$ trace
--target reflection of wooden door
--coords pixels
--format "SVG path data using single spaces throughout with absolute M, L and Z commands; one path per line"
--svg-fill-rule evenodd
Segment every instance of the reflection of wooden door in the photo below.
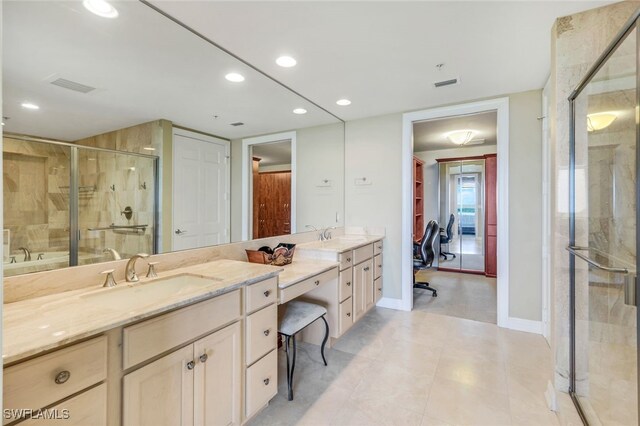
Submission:
M 258 238 L 263 238 L 291 233 L 290 223 L 291 181 L 291 171 L 285 171 L 283 172 L 271 172 L 259 173 L 258 186 L 258 204 L 259 208 L 257 222 L 257 234 Z M 254 237 L 256 234 L 256 224 L 254 220 Z
M 497 183 L 497 159 L 496 155 L 487 155 L 485 161 L 485 201 L 485 224 L 486 222 L 485 231 L 486 235 L 485 240 L 485 272 L 486 276 L 493 277 L 497 277 L 497 199 L 496 195 Z

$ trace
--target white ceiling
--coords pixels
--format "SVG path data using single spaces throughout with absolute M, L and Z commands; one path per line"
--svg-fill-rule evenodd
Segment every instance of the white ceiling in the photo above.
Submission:
M 196 36 L 149 7 L 137 1 L 114 2 L 121 15 L 116 19 L 104 19 L 90 13 L 77 1 L 3 1 L 3 115 L 8 117 L 4 131 L 70 141 L 145 122 L 164 118 L 182 126 L 229 138 L 278 132 L 334 122 L 338 120 Z M 58 77 L 95 87 L 95 91 L 83 94 L 51 85 L 50 81 Z M 231 71 L 242 73 L 247 79 L 236 85 L 225 80 L 224 76 Z M 20 106 L 25 100 L 40 105 L 39 111 L 26 110 Z M 306 115 L 293 115 L 292 110 L 299 107 L 307 109 Z M 245 126 L 233 127 L 229 123 L 244 122 Z
M 491 111 L 483 113 L 431 120 L 414 123 L 413 127 L 414 133 L 414 152 L 430 151 L 446 149 L 461 148 L 461 146 L 454 144 L 447 139 L 446 133 L 457 130 L 467 129 L 471 130 L 475 130 L 479 133 L 474 137 L 474 140 L 484 139 L 483 145 L 495 145 L 497 138 L 497 111 Z M 478 146 L 476 145 L 466 145 L 469 146 Z
M 614 1 L 416 1 L 412 2 L 376 1 L 331 2 L 327 1 L 230 1 L 224 2 L 151 0 L 157 6 L 320 105 L 346 120 L 416 109 L 515 92 L 542 88 L 550 72 L 550 30 L 556 18 L 604 5 Z M 281 54 L 293 55 L 298 61 L 296 68 L 282 69 L 273 62 Z M 462 84 L 438 89 L 433 88 L 434 82 L 459 76 Z M 344 97 L 352 99 L 352 106 L 338 107 L 334 101 Z M 440 62 L 445 64 L 441 72 L 435 68 Z
M 252 147 L 252 155 L 261 159 L 260 163 L 260 167 L 291 164 L 291 140 L 255 145 Z

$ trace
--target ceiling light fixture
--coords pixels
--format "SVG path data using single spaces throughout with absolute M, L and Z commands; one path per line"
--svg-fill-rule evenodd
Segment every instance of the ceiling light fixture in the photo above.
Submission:
M 119 14 L 115 7 L 114 7 L 105 0 L 84 0 L 83 5 L 86 9 L 95 14 L 101 17 L 108 18 L 116 18 Z
M 447 133 L 445 135 L 451 142 L 457 145 L 464 145 L 470 142 L 478 133 L 478 131 L 469 129 L 464 129 L 462 130 L 458 130 Z
M 228 73 L 225 77 L 228 81 L 233 82 L 242 82 L 245 80 L 244 76 L 238 73 Z
M 587 128 L 588 132 L 598 131 L 608 127 L 616 120 L 617 116 L 614 112 L 602 112 L 600 113 L 587 114 Z
M 40 108 L 38 105 L 32 103 L 26 102 L 25 102 L 21 104 L 22 107 L 26 109 L 37 110 Z
M 294 115 L 295 114 L 300 114 L 298 115 L 306 114 L 307 112 L 307 110 L 303 108 L 297 108 L 293 110 Z
M 280 66 L 285 68 L 289 68 L 294 67 L 297 63 L 297 61 L 293 58 L 289 56 L 282 56 L 276 59 L 276 64 Z
M 336 104 L 340 106 L 347 106 L 351 104 L 351 101 L 347 99 L 341 99 L 337 101 L 336 100 Z

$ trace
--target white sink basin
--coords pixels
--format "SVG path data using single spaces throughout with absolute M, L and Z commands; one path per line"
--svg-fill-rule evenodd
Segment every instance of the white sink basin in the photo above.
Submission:
M 106 289 L 86 294 L 80 297 L 89 303 L 108 308 L 129 310 L 155 304 L 160 302 L 169 301 L 177 296 L 189 293 L 194 290 L 209 286 L 214 282 L 222 280 L 218 278 L 204 278 L 192 275 L 181 275 L 173 277 L 162 278 L 140 283 L 135 283 L 119 284 L 116 288 Z

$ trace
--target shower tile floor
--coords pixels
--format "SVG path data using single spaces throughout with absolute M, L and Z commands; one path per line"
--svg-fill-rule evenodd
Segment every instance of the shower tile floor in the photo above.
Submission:
M 250 425 L 511 425 L 538 425 L 581 424 L 570 403 L 560 395 L 561 410 L 558 415 L 547 408 L 544 392 L 552 374 L 552 354 L 543 336 L 501 329 L 495 325 L 416 310 L 408 312 L 374 308 L 336 343 L 327 353 L 328 366 L 324 367 L 317 345 L 299 344 L 294 381 L 294 401 L 286 400 L 286 365 L 283 351 L 279 350 L 279 383 L 278 394 Z

